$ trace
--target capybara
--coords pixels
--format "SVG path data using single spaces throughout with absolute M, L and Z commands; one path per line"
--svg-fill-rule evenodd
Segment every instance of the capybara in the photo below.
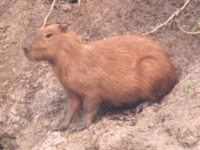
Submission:
M 91 125 L 92 119 L 98 108 L 101 102 L 105 101 L 115 106 L 119 106 L 135 104 L 143 101 L 152 102 L 157 102 L 170 92 L 178 81 L 178 78 L 175 69 L 169 56 L 163 48 L 153 41 L 142 36 L 128 35 L 111 37 L 106 39 L 93 42 L 85 45 L 66 24 L 54 24 L 38 30 L 38 31 L 27 38 L 22 45 L 22 48 L 26 57 L 32 61 L 47 61 L 52 67 L 55 74 L 68 96 L 66 111 L 65 115 L 58 125 L 52 131 L 61 131 L 67 129 L 68 126 L 74 114 L 81 105 L 83 109 L 83 113 L 79 123 L 70 130 L 73 131 L 79 131 Z

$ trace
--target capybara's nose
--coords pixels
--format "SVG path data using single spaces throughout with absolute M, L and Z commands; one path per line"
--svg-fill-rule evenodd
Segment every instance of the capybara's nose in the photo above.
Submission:
M 28 53 L 30 48 L 30 44 L 29 40 L 28 40 L 24 41 L 24 43 L 22 45 L 22 49 L 26 55 Z
M 23 50 L 25 54 L 29 53 L 32 47 L 32 43 L 34 39 L 34 34 L 30 35 L 23 43 L 22 46 L 22 50 Z
M 27 47 L 23 47 L 23 49 L 24 53 L 28 53 L 28 51 L 29 51 Z

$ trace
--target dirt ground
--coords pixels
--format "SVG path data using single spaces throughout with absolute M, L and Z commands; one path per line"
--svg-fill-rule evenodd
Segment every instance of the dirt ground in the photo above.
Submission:
M 53 74 L 50 67 L 45 63 L 33 63 L 26 60 L 20 48 L 21 42 L 31 33 L 41 27 L 46 16 L 51 6 L 52 0 L 0 0 L 0 150 L 121 150 L 166 150 L 200 150 L 200 46 L 200 35 L 188 35 L 179 30 L 175 21 L 171 21 L 170 23 L 147 36 L 161 44 L 169 53 L 179 74 L 180 81 L 170 94 L 165 97 L 159 104 L 154 104 L 148 107 L 142 112 L 134 116 L 134 108 L 130 110 L 121 110 L 107 113 L 96 120 L 89 128 L 78 133 L 69 134 L 67 130 L 63 132 L 50 132 L 49 130 L 56 125 L 62 116 L 66 97 L 61 87 L 58 83 Z M 76 3 L 70 3 L 66 0 L 57 0 L 56 4 L 52 13 L 48 21 L 48 25 L 57 22 L 68 23 L 71 27 L 83 41 L 89 42 L 115 35 L 130 34 L 141 34 L 152 30 L 158 25 L 167 20 L 169 16 L 184 4 L 184 0 L 121 0 L 82 0 L 79 8 Z M 177 18 L 184 29 L 190 32 L 196 24 L 196 22 L 200 17 L 200 0 L 191 0 L 187 7 L 181 12 Z M 189 83 L 193 83 L 194 87 L 189 87 L 187 92 L 183 90 Z M 73 125 L 79 119 L 78 114 L 74 119 Z

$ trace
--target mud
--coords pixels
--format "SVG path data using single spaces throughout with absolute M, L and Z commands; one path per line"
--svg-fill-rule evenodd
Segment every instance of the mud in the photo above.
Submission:
M 42 26 L 43 21 L 49 10 L 52 1 L 46 0 L 39 0 L 35 1 L 27 0 L 11 1 L 1 0 L 0 11 L 0 149 L 13 150 L 13 149 L 20 150 L 26 149 L 37 150 L 59 150 L 63 149 L 72 150 L 80 150 L 93 149 L 106 150 L 129 149 L 140 150 L 144 149 L 153 150 L 161 149 L 188 150 L 196 150 L 200 149 L 200 136 L 199 132 L 200 126 L 200 78 L 199 62 L 200 53 L 199 49 L 200 41 L 200 35 L 188 35 L 179 30 L 174 20 L 154 33 L 147 36 L 162 45 L 169 53 L 174 63 L 180 77 L 180 81 L 171 93 L 167 96 L 158 104 L 154 104 L 148 107 L 142 112 L 135 117 L 133 113 L 135 108 L 128 110 L 120 110 L 116 112 L 108 112 L 97 119 L 88 129 L 78 133 L 68 134 L 68 130 L 64 132 L 49 132 L 50 129 L 57 124 L 63 113 L 66 97 L 61 87 L 53 75 L 50 67 L 44 63 L 39 64 L 28 62 L 20 49 L 21 43 L 27 36 Z M 88 0 L 82 1 L 79 8 L 76 3 L 69 3 L 66 1 L 62 0 L 57 2 L 55 7 L 48 21 L 48 25 L 57 21 L 68 22 L 82 40 L 86 42 L 93 41 L 115 35 L 130 34 L 141 34 L 150 31 L 160 24 L 167 20 L 170 15 L 184 4 L 184 0 L 173 1 L 157 0 L 127 0 L 126 2 L 121 0 Z M 191 0 L 187 7 L 183 10 L 177 18 L 184 29 L 190 32 L 195 25 L 200 13 L 200 2 L 197 0 Z M 79 117 L 79 112 L 75 118 L 74 125 Z M 188 90 L 183 90 L 186 86 Z M 194 87 L 188 85 L 192 84 Z

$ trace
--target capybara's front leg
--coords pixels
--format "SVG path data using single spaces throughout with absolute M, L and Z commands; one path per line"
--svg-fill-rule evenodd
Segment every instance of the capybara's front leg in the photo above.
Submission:
M 93 117 L 94 115 L 97 111 L 99 104 L 99 102 L 97 98 L 93 99 L 95 98 L 90 99 L 92 98 L 87 98 L 83 100 L 83 113 L 81 118 L 79 122 L 72 128 L 71 128 L 70 132 L 78 132 L 88 127 L 89 127 L 92 122 Z
M 81 103 L 81 99 L 77 96 L 75 95 L 71 95 L 68 100 L 67 102 L 67 106 L 65 111 L 64 116 L 56 127 L 51 130 L 52 131 L 63 131 L 63 130 L 67 129 L 68 126 L 74 114 L 77 110 L 79 107 Z

